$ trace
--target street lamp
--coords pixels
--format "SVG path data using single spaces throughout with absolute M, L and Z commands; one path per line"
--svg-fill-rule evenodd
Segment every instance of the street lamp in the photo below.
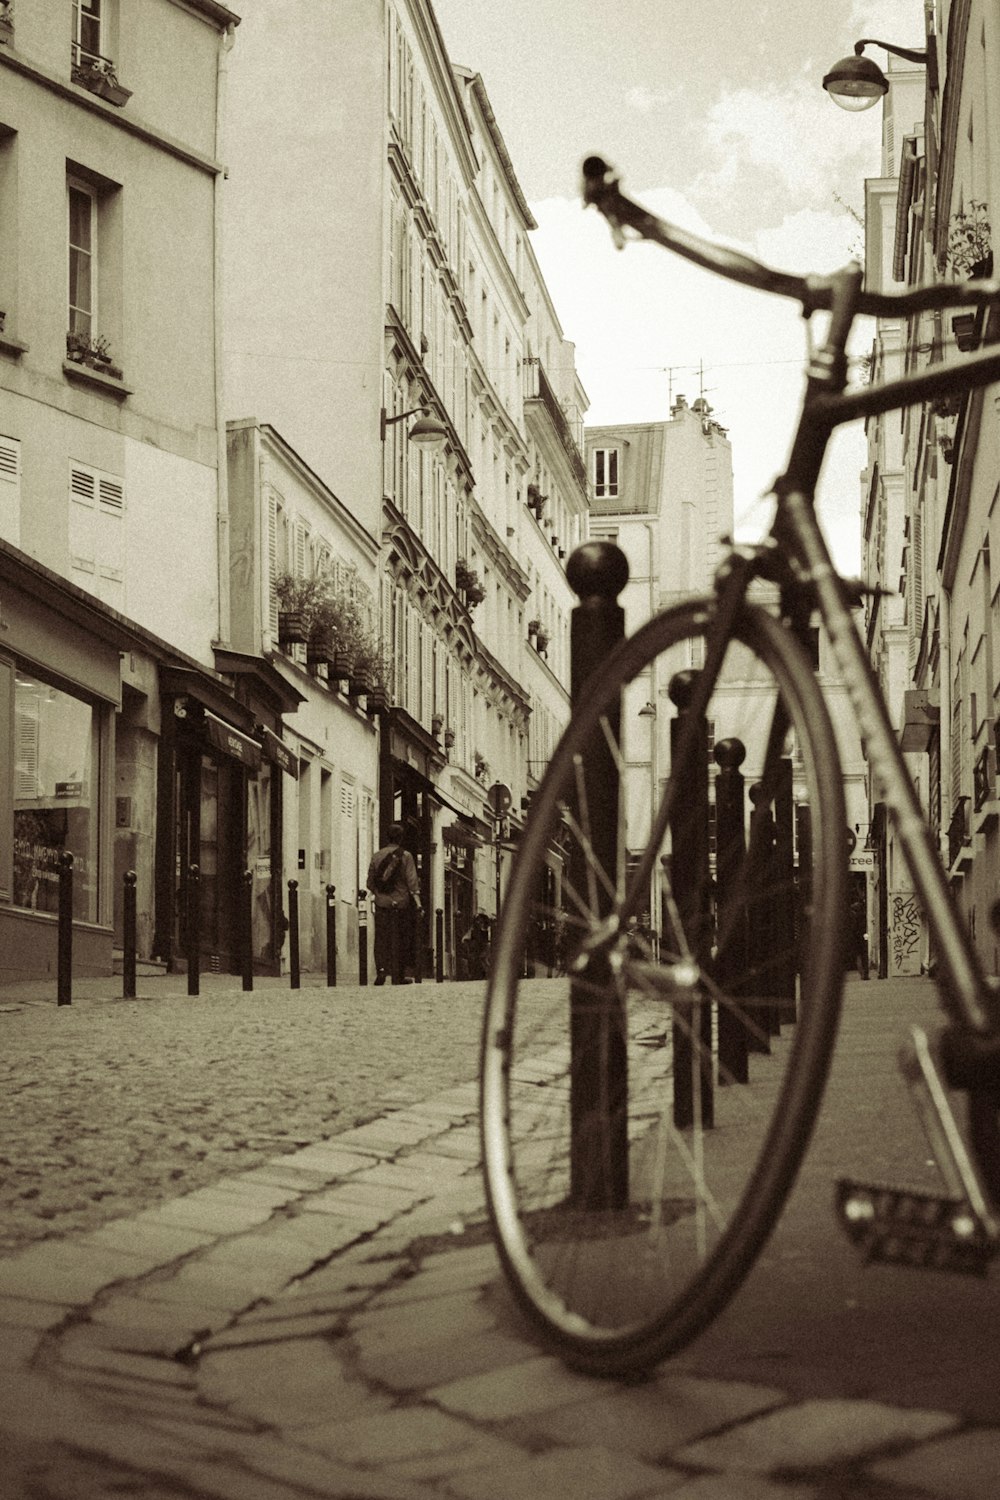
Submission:
M 431 409 L 425 406 L 419 406 L 389 418 L 383 406 L 380 415 L 380 438 L 384 443 L 388 427 L 419 413 L 423 414 L 408 432 L 409 441 L 426 448 L 436 448 L 442 446 L 447 440 L 449 435 L 447 427 L 437 418 L 430 413 Z
M 875 45 L 894 55 L 917 64 L 924 64 L 933 74 L 936 55 L 931 48 L 921 51 L 899 47 L 874 39 L 861 39 L 854 44 L 854 55 L 840 59 L 823 78 L 823 87 L 838 106 L 849 111 L 862 111 L 872 106 L 888 92 L 889 83 L 881 68 L 872 60 L 863 56 L 863 49 L 868 45 Z M 936 85 L 936 76 L 930 79 L 932 87 Z

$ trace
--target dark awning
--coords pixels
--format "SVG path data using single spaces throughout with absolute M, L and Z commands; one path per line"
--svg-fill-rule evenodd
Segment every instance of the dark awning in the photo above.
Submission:
M 204 711 L 204 727 L 207 741 L 217 749 L 237 760 L 254 772 L 259 769 L 261 760 L 261 746 L 254 740 L 208 710 Z
M 298 758 L 284 742 L 268 728 L 264 727 L 262 749 L 264 757 L 279 767 L 294 778 L 298 778 Z

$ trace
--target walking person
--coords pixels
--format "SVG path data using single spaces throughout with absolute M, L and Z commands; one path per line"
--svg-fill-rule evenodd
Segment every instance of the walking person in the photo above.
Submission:
M 367 889 L 372 893 L 375 923 L 374 949 L 376 972 L 375 985 L 383 985 L 390 974 L 394 984 L 406 982 L 403 975 L 404 963 L 408 952 L 413 910 L 420 913 L 419 884 L 413 856 L 402 847 L 403 827 L 398 823 L 389 824 L 387 832 L 388 843 L 376 851 L 371 860 L 367 877 Z
M 867 930 L 867 907 L 865 899 L 859 891 L 855 891 L 851 903 L 849 916 L 852 960 L 862 980 L 868 981 L 870 964 L 869 945 L 869 935 Z

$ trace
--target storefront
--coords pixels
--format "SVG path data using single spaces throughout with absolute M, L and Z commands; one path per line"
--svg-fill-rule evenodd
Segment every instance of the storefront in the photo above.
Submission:
M 114 619 L 70 585 L 6 546 L 0 556 L 0 829 L 0 980 L 9 981 L 55 973 L 59 867 L 65 854 L 73 856 L 74 969 L 81 974 L 109 973 L 112 965 L 112 875 L 114 722 L 120 699 L 119 657 L 126 640 Z
M 281 900 L 282 774 L 296 775 L 297 763 L 276 734 L 256 718 L 254 708 L 232 696 L 227 684 L 206 673 L 174 667 L 161 669 L 162 720 L 157 825 L 157 953 L 171 966 L 182 966 L 190 947 L 192 921 L 197 920 L 200 963 L 208 971 L 239 972 L 241 968 L 241 907 L 246 869 L 251 872 L 251 940 L 255 970 L 277 973 L 285 926 Z M 244 683 L 241 698 L 253 696 Z

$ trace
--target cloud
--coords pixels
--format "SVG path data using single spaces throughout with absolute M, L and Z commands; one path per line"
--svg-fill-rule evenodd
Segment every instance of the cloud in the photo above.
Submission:
M 661 90 L 653 90 L 644 85 L 636 85 L 626 91 L 624 101 L 627 107 L 642 114 L 646 114 L 675 102 L 680 96 L 680 90 L 677 86 Z

